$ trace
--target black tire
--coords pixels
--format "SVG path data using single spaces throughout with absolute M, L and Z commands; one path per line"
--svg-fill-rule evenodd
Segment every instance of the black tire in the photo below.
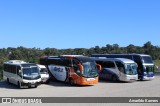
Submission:
M 18 86 L 21 90 L 21 85 L 19 81 L 18 82 Z
M 140 81 L 143 81 L 143 78 L 140 78 Z
M 72 87 L 74 85 L 74 81 L 71 77 L 69 80 L 69 83 Z
M 113 82 L 117 82 L 118 80 L 116 76 L 112 76 L 112 80 Z
M 9 79 L 8 77 L 7 79 L 7 83 L 10 84 Z
M 37 88 L 37 86 L 36 84 L 34 88 Z
M 34 88 L 37 88 L 38 84 L 37 85 L 36 83 Z
M 51 81 L 49 79 L 45 82 L 47 84 Z

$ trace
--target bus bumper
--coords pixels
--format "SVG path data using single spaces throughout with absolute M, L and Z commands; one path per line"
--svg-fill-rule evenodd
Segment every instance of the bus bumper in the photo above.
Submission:
M 80 85 L 91 85 L 98 84 L 98 78 L 97 77 L 95 78 L 80 78 L 82 79 L 78 81 L 77 84 Z
M 145 76 L 144 75 L 143 80 L 153 80 L 155 77 L 154 76 L 152 77 Z
M 24 87 L 32 87 L 30 88 L 34 87 L 35 88 L 41 84 L 41 82 L 29 83 L 27 83 L 21 82 L 21 86 Z

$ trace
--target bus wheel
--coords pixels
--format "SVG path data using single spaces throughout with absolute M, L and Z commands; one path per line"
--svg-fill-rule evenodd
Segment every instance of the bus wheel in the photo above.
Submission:
M 7 83 L 9 83 L 10 85 L 9 78 L 7 78 L 7 79 Z
M 36 83 L 34 88 L 37 88 L 38 85 Z
M 117 82 L 118 81 L 116 76 L 112 76 L 112 80 L 113 82 Z
M 20 82 L 18 80 L 18 87 L 21 88 L 22 88 Z
M 140 78 L 140 81 L 143 81 L 143 78 Z
M 72 85 L 74 85 L 74 81 L 71 77 L 69 80 L 69 84 Z
M 48 84 L 50 82 L 49 78 L 45 83 L 46 84 Z

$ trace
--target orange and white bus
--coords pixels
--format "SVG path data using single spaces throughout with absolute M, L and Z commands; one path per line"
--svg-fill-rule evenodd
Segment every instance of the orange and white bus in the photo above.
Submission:
M 40 63 L 41 65 L 45 65 L 49 71 L 50 75 L 52 79 L 56 79 L 56 80 L 64 82 L 69 82 L 70 85 L 75 85 L 73 84 L 82 85 L 90 85 L 97 84 L 98 82 L 98 70 L 101 70 L 101 65 L 96 64 L 96 62 L 92 59 L 88 57 L 77 55 L 65 55 L 61 56 L 45 56 L 40 58 Z

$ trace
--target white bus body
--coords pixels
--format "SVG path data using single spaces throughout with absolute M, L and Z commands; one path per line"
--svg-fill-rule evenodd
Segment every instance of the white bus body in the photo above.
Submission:
M 21 88 L 36 87 L 41 83 L 41 78 L 38 66 L 36 64 L 32 63 L 27 63 L 23 61 L 19 60 L 11 60 L 7 62 L 4 62 L 3 78 L 6 80 L 7 80 L 8 83 L 12 83 L 19 86 Z
M 38 64 L 39 69 L 40 68 L 41 82 L 44 83 L 48 83 L 49 81 L 50 76 L 49 75 L 48 70 L 44 65 L 40 65 Z

